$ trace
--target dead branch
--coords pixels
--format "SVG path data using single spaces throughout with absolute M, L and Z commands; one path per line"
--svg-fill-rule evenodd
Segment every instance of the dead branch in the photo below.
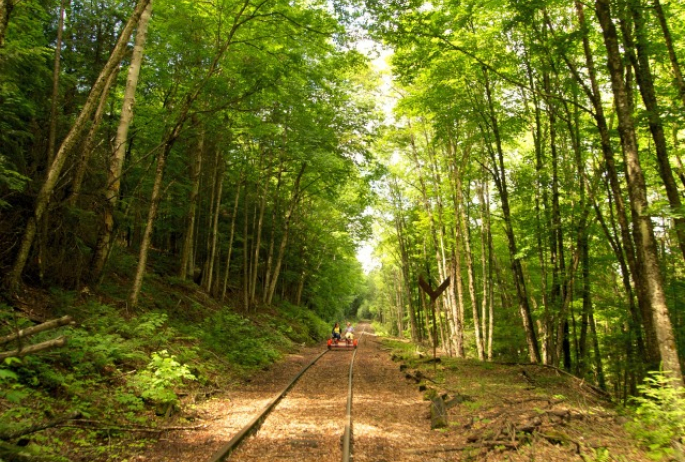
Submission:
M 0 433 L 0 440 L 4 440 L 6 441 L 13 440 L 22 436 L 30 434 L 50 428 L 56 427 L 68 421 L 81 418 L 82 413 L 77 411 L 64 416 L 59 417 L 50 421 L 33 425 L 10 432 Z
M 59 425 L 60 428 L 73 428 L 97 430 L 117 431 L 139 433 L 157 433 L 167 431 L 192 431 L 205 429 L 208 426 L 204 424 L 190 427 L 186 426 L 153 427 L 139 426 L 111 426 L 95 420 L 80 419 L 78 424 L 67 424 Z
M 11 357 L 20 357 L 48 349 L 65 346 L 67 342 L 67 337 L 61 337 L 43 342 L 14 350 L 3 352 L 0 353 L 0 360 Z
M 65 316 L 61 318 L 48 321 L 38 325 L 19 330 L 13 334 L 2 337 L 0 337 L 0 346 L 18 339 L 26 337 L 48 330 L 69 324 L 75 324 L 72 320 L 71 316 Z
M 589 387 L 591 390 L 600 396 L 600 398 L 610 401 L 612 400 L 611 395 L 607 392 L 592 384 L 564 370 L 557 367 L 551 365 L 541 364 L 530 364 L 532 365 L 545 368 L 550 369 L 569 377 L 573 378 L 578 384 L 579 388 L 583 388 L 585 386 Z M 523 365 L 528 365 L 526 364 L 520 364 Z

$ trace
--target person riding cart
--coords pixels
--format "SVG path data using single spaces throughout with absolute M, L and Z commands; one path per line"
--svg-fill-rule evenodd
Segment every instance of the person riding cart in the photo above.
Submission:
M 341 329 L 338 322 L 336 322 L 333 328 L 332 333 L 332 338 L 335 340 L 341 340 Z
M 345 330 L 345 338 L 348 340 L 352 340 L 354 337 L 354 329 L 349 321 L 347 324 Z

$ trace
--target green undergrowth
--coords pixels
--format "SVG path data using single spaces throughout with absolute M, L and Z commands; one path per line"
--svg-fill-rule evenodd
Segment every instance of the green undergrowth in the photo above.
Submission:
M 67 346 L 20 358 L 10 358 L 0 361 L 0 460 L 29 460 L 15 453 L 18 446 L 25 455 L 45 457 L 49 460 L 126 460 L 125 455 L 145 442 L 140 433 L 130 434 L 129 428 L 163 426 L 170 415 L 180 418 L 188 413 L 194 400 L 189 398 L 207 391 L 220 392 L 303 345 L 320 341 L 328 333 L 328 326 L 307 309 L 291 305 L 263 308 L 247 313 L 233 307 L 215 304 L 193 284 L 153 275 L 147 280 L 141 308 L 131 313 L 120 298 L 124 293 L 115 280 L 106 282 L 97 294 L 56 291 L 43 295 L 45 304 L 50 306 L 49 318 L 71 315 L 76 323 L 30 337 L 29 343 L 33 344 L 60 336 L 68 337 Z M 0 336 L 10 334 L 13 329 L 34 325 L 11 306 L 0 305 Z M 82 417 L 46 430 L 24 434 L 26 429 L 36 425 L 47 424 L 76 413 Z M 17 345 L 7 344 L 2 350 L 14 349 Z
M 383 338 L 383 347 L 399 365 L 410 384 L 415 384 L 425 400 L 430 401 L 440 397 L 446 402 L 459 403 L 449 411 L 450 421 L 438 431 L 458 437 L 467 429 L 471 440 L 495 444 L 488 440 L 489 431 L 498 436 L 509 425 L 520 426 L 537 418 L 540 423 L 527 443 L 520 445 L 516 451 L 538 454 L 533 460 L 562 460 L 537 458 L 550 448 L 549 443 L 574 449 L 579 456 L 568 460 L 597 461 L 601 460 L 630 461 L 660 460 L 664 461 L 685 460 L 685 390 L 672 385 L 672 379 L 662 373 L 652 373 L 639 390 L 641 395 L 633 399 L 628 409 L 609 402 L 591 392 L 583 381 L 553 369 L 527 364 L 484 362 L 473 359 L 461 359 L 442 356 L 436 362 L 432 358 L 432 349 L 418 346 L 408 341 L 391 338 Z M 554 412 L 570 412 L 570 417 L 555 420 Z M 527 450 L 541 440 L 546 444 Z M 523 420 L 517 420 L 516 416 L 528 416 Z M 517 434 L 523 441 L 527 435 Z

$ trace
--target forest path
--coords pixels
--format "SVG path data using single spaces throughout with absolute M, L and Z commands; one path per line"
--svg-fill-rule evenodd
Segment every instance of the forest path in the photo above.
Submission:
M 536 366 L 499 365 L 445 358 L 436 364 L 411 352 L 400 353 L 401 343 L 388 344 L 368 333 L 360 343 L 354 366 L 353 436 L 352 453 L 354 462 L 543 461 L 595 461 L 611 453 L 609 460 L 637 462 L 648 460 L 625 433 L 620 418 L 587 385 L 556 371 Z M 301 385 L 296 385 L 257 431 L 227 460 L 234 461 L 340 461 L 340 438 L 343 434 L 347 385 L 346 379 L 351 351 L 327 353 L 318 373 L 303 376 Z M 184 414 L 194 414 L 192 425 L 203 425 L 202 430 L 169 432 L 135 460 L 155 462 L 204 462 L 251 419 L 308 363 L 322 350 L 320 345 L 291 356 L 254 376 L 252 380 L 228 392 L 227 396 L 203 402 Z M 448 398 L 447 427 L 431 431 L 430 403 L 419 388 L 427 387 Z M 406 378 L 421 377 L 420 383 Z

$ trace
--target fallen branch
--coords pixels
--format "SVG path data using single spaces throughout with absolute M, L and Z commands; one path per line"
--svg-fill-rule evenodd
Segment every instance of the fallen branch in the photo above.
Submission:
M 404 449 L 402 453 L 414 455 L 420 455 L 443 452 L 454 452 L 471 449 L 497 447 L 499 446 L 514 449 L 518 448 L 519 444 L 520 443 L 508 441 L 489 441 L 480 443 L 461 445 L 443 445 L 409 449 Z
M 67 337 L 60 337 L 55 339 L 54 339 L 43 342 L 14 350 L 4 352 L 0 353 L 0 360 L 11 357 L 20 357 L 48 349 L 65 346 L 67 342 Z
M 532 363 L 498 363 L 505 365 L 528 366 L 535 366 L 550 369 L 567 376 L 573 378 L 575 382 L 580 382 L 579 387 L 583 388 L 582 387 L 586 385 L 594 392 L 600 396 L 603 399 L 610 402 L 612 401 L 611 395 L 607 392 L 592 384 L 564 370 L 557 367 L 551 365 Z
M 38 325 L 22 329 L 14 333 L 0 338 L 0 346 L 18 339 L 30 336 L 38 333 L 65 325 L 70 325 L 75 323 L 72 320 L 71 316 L 65 316 L 61 318 L 48 321 Z
M 187 431 L 202 430 L 208 426 L 203 424 L 191 427 L 185 426 L 156 427 L 136 426 L 109 426 L 99 421 L 82 419 L 78 421 L 81 424 L 69 424 L 59 425 L 60 428 L 75 428 L 100 430 L 145 433 L 155 433 L 167 431 Z
M 11 440 L 46 429 L 56 427 L 71 420 L 78 419 L 82 416 L 81 412 L 77 411 L 64 416 L 62 416 L 47 422 L 37 424 L 9 432 L 0 433 L 0 440 L 4 440 L 6 441 Z

